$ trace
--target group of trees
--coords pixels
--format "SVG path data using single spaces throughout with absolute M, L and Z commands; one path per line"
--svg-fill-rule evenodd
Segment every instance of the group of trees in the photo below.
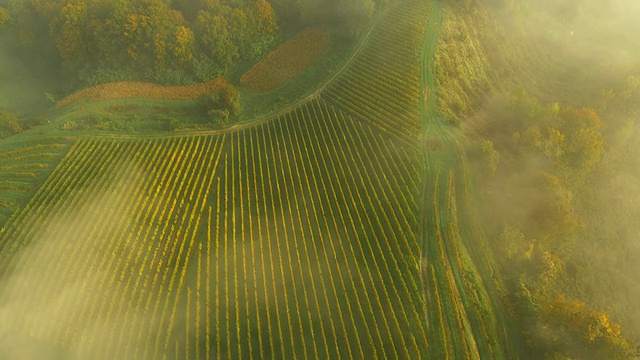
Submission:
M 479 137 L 478 153 L 486 170 L 483 185 L 487 191 L 486 203 L 491 215 L 485 220 L 491 230 L 498 259 L 504 270 L 504 280 L 510 302 L 521 320 L 520 325 L 531 351 L 547 358 L 596 356 L 595 358 L 627 358 L 631 353 L 631 346 L 623 336 L 620 326 L 610 319 L 609 315 L 593 305 L 593 298 L 584 291 L 587 282 L 579 277 L 599 270 L 590 268 L 589 254 L 584 250 L 604 243 L 587 245 L 586 241 L 596 241 L 591 224 L 606 221 L 606 214 L 589 213 L 585 210 L 598 205 L 585 203 L 586 194 L 595 191 L 594 173 L 600 167 L 607 148 L 604 125 L 597 110 L 587 107 L 560 106 L 556 103 L 542 103 L 519 88 L 509 94 L 497 97 L 483 109 L 480 117 L 485 120 L 473 126 L 475 136 Z M 588 270 L 577 273 L 577 266 Z M 589 294 L 598 293 L 597 289 L 589 289 Z
M 238 117 L 242 112 L 242 108 L 239 101 L 239 94 L 236 88 L 230 84 L 222 87 L 218 90 L 201 95 L 200 100 L 208 116 L 211 123 L 214 128 L 223 128 L 229 125 L 231 120 Z
M 376 9 L 387 4 L 388 0 L 270 0 L 279 15 L 285 21 L 305 25 L 314 25 L 320 23 L 332 22 L 345 24 L 350 27 L 357 28 L 364 22 L 372 17 Z
M 229 0 L 28 0 L 22 1 L 0 0 L 0 31 L 6 34 L 6 38 L 18 39 L 27 54 L 58 60 L 71 76 L 88 85 L 121 80 L 139 80 L 179 84 L 203 81 L 225 74 L 240 61 L 256 61 L 276 46 L 280 39 L 279 26 L 297 27 L 321 23 L 345 23 L 356 28 L 370 19 L 376 7 L 375 1 L 379 4 L 387 0 Z
M 628 3 L 621 1 L 605 6 L 595 1 L 554 1 L 466 0 L 455 5 L 443 28 L 437 65 L 440 108 L 441 114 L 476 140 L 473 154 L 486 208 L 485 222 L 503 277 L 506 299 L 518 321 L 522 337 L 532 358 L 563 359 L 573 358 L 628 359 L 640 350 L 634 349 L 631 340 L 640 339 L 640 315 L 633 299 L 640 297 L 640 284 L 631 274 L 638 274 L 640 224 L 637 223 L 640 169 L 635 155 L 640 149 L 637 121 L 640 117 L 640 65 L 637 61 L 637 43 L 628 41 L 638 23 L 627 23 Z
M 43 42 L 53 45 L 59 57 L 65 68 L 85 82 L 96 83 L 118 80 L 142 79 L 168 83 L 186 83 L 199 80 L 206 80 L 225 73 L 234 63 L 242 59 L 260 57 L 276 40 L 277 23 L 274 11 L 267 0 L 236 0 L 223 2 L 216 0 L 198 0 L 194 1 L 172 0 L 46 0 L 0 1 L 0 21 L 5 22 L 5 31 L 9 31 L 25 46 L 42 47 Z
M 574 208 L 574 193 L 583 187 L 593 169 L 599 162 L 605 151 L 606 142 L 602 132 L 603 126 L 601 118 L 594 109 L 585 107 L 578 108 L 570 106 L 563 107 L 556 103 L 544 104 L 527 94 L 523 89 L 519 88 L 512 93 L 496 99 L 483 110 L 482 116 L 485 120 L 474 127 L 474 134 L 480 138 L 478 146 L 491 186 L 497 186 L 490 200 L 495 201 L 494 214 L 503 222 L 517 225 L 528 238 L 535 238 L 537 244 L 553 251 L 565 250 L 583 227 Z

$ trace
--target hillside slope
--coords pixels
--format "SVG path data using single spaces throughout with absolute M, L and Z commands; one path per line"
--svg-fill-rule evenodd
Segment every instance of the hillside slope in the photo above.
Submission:
M 518 337 L 511 330 L 511 322 L 497 293 L 491 257 L 475 214 L 473 192 L 464 148 L 465 136 L 445 122 L 437 109 L 434 54 L 443 15 L 443 3 L 408 0 L 395 4 L 373 30 L 355 59 L 314 98 L 268 121 L 219 132 L 211 131 L 198 134 L 123 138 L 88 136 L 77 139 L 26 205 L 19 207 L 0 232 L 1 315 L 0 344 L 4 357 L 41 356 L 54 353 L 69 357 L 152 359 L 166 358 L 342 358 L 471 359 L 480 358 L 511 359 L 521 357 Z

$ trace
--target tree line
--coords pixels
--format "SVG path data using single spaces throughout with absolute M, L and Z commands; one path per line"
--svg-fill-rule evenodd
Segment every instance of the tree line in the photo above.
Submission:
M 0 0 L 0 33 L 17 42 L 24 54 L 49 58 L 73 77 L 88 85 L 121 80 L 143 80 L 169 84 L 182 84 L 204 81 L 225 74 L 241 61 L 256 61 L 280 43 L 280 26 L 295 26 L 319 22 L 364 20 L 372 16 L 375 7 L 372 0 L 327 1 L 289 0 L 192 0 L 28 0 L 24 1 Z
M 499 0 L 464 0 L 450 5 L 436 64 L 441 115 L 453 125 L 460 127 L 474 142 L 470 154 L 478 187 L 482 192 L 483 220 L 501 276 L 500 286 L 508 309 L 518 320 L 517 325 L 528 357 L 536 359 L 630 359 L 638 352 L 634 347 L 640 334 L 640 315 L 633 301 L 640 293 L 640 287 L 630 274 L 638 274 L 638 234 L 638 169 L 634 154 L 640 149 L 637 139 L 639 83 L 638 61 L 616 55 L 635 53 L 635 43 L 625 43 L 626 33 L 632 34 L 636 23 L 623 25 L 625 16 L 610 16 L 610 7 L 592 1 L 578 2 L 572 0 L 538 2 Z M 606 27 L 607 22 L 620 21 L 621 27 Z

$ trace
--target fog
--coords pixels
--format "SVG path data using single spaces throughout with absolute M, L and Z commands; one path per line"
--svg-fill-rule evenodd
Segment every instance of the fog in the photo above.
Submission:
M 51 104 L 47 102 L 45 93 L 55 93 L 60 86 L 58 80 L 47 71 L 51 71 L 51 67 L 46 65 L 46 58 L 40 57 L 37 65 L 33 64 L 31 59 L 26 59 L 20 56 L 16 56 L 14 44 L 0 36 L 0 108 L 4 108 L 15 112 L 19 114 L 26 112 L 30 112 L 34 109 L 42 109 Z
M 538 50 L 530 55 L 537 57 L 517 70 L 535 74 L 538 84 L 516 81 L 512 87 L 480 99 L 480 114 L 461 120 L 469 135 L 490 138 L 500 156 L 496 174 L 480 180 L 484 189 L 485 221 L 492 234 L 493 242 L 505 273 L 515 274 L 507 285 L 514 293 L 515 303 L 529 299 L 542 314 L 536 321 L 522 321 L 530 337 L 544 346 L 534 348 L 547 356 L 555 350 L 570 357 L 601 358 L 602 352 L 582 353 L 572 343 L 578 324 L 557 326 L 561 318 L 544 318 L 559 301 L 577 301 L 590 311 L 601 311 L 622 327 L 622 334 L 634 348 L 640 342 L 640 312 L 635 304 L 640 296 L 640 239 L 640 206 L 640 165 L 635 154 L 640 153 L 640 94 L 637 88 L 640 74 L 640 5 L 637 1 L 621 0 L 608 2 L 568 1 L 492 1 L 489 10 L 490 21 L 495 21 L 515 43 L 530 43 Z M 586 169 L 572 165 L 568 152 L 576 152 L 577 140 L 588 132 L 595 134 L 581 152 L 594 150 L 596 161 Z M 569 115 L 571 107 L 589 109 L 602 121 L 590 130 L 569 130 L 580 120 Z M 557 336 L 562 331 L 566 343 L 559 342 Z M 545 311 L 545 301 L 555 304 Z M 574 321 L 581 316 L 575 308 Z M 559 106 L 559 114 L 549 110 Z M 528 291 L 534 294 L 529 297 L 522 295 Z
M 120 163 L 120 174 L 118 182 L 105 186 L 103 190 L 86 193 L 81 189 L 70 190 L 67 197 L 77 202 L 75 208 L 50 216 L 37 216 L 31 219 L 37 226 L 34 232 L 25 231 L 16 239 L 24 239 L 28 245 L 14 256 L 8 269 L 4 266 L 5 271 L 0 281 L 0 359 L 81 359 L 92 358 L 99 354 L 120 358 L 124 355 L 113 352 L 136 349 L 138 359 L 153 359 L 152 355 L 142 351 L 149 344 L 148 335 L 162 333 L 171 326 L 169 317 L 153 321 L 150 313 L 133 294 L 141 296 L 141 288 L 129 289 L 130 293 L 122 293 L 123 285 L 131 285 L 155 272 L 158 261 L 143 267 L 133 256 L 140 253 L 142 244 L 128 244 L 125 240 L 134 228 L 136 213 L 114 193 L 135 193 L 146 175 Z M 185 308 L 181 305 L 176 320 L 178 324 Z M 153 288 L 146 288 L 146 292 L 153 292 Z
M 573 2 L 560 2 L 548 4 L 539 3 L 532 5 L 533 11 L 528 28 L 532 34 L 541 34 L 541 40 L 550 42 L 561 55 L 567 56 L 569 60 L 579 63 L 583 61 L 596 67 L 587 71 L 604 72 L 610 77 L 623 75 L 632 70 L 637 70 L 637 56 L 640 52 L 640 45 L 636 36 L 640 31 L 640 23 L 638 19 L 640 12 L 640 4 L 634 1 L 626 0 L 616 0 L 603 4 L 595 1 Z
M 455 37 L 455 44 L 470 43 L 480 50 L 472 54 L 461 51 L 458 67 L 447 73 L 460 81 L 438 94 L 444 98 L 456 91 L 469 101 L 454 119 L 472 143 L 468 149 L 478 193 L 480 213 L 501 271 L 506 306 L 518 321 L 531 349 L 542 358 L 590 358 L 589 345 L 610 351 L 622 335 L 632 348 L 640 343 L 640 277 L 640 101 L 640 1 L 630 0 L 541 0 L 472 0 L 443 2 L 451 15 L 468 20 L 468 32 Z M 9 8 L 12 18 L 4 21 L 0 11 L 0 107 L 13 113 L 26 128 L 45 125 L 43 118 L 55 113 L 55 101 L 84 86 L 123 80 L 149 81 L 170 84 L 190 84 L 218 76 L 234 77 L 277 47 L 282 40 L 308 26 L 324 25 L 335 28 L 334 38 L 352 47 L 371 21 L 394 1 L 277 0 L 269 1 L 144 1 L 140 7 L 116 7 L 107 1 L 86 1 L 92 6 L 62 9 L 69 1 L 52 1 L 51 7 L 27 6 L 42 3 L 0 0 L 0 9 Z M 68 228 L 83 234 L 106 208 L 119 207 L 104 225 L 118 227 L 134 220 L 123 204 L 115 204 L 108 194 L 99 194 L 86 205 L 87 212 L 74 211 L 41 224 L 30 244 L 12 260 L 11 271 L 0 278 L 0 358 L 83 358 L 106 350 L 105 334 L 123 336 L 136 318 L 139 335 L 168 328 L 168 321 L 152 322 L 148 314 L 122 298 L 122 309 L 112 314 L 92 313 L 112 297 L 113 286 L 100 286 L 106 279 L 131 270 L 93 267 L 88 273 L 78 273 L 75 246 L 93 246 L 92 253 L 107 253 L 111 262 L 129 266 L 123 251 L 111 252 L 120 246 L 107 239 L 88 245 L 70 236 Z M 158 33 L 135 33 L 129 20 L 142 14 L 158 22 Z M 145 336 L 121 339 L 131 347 L 145 346 Z M 621 332 L 592 330 L 609 322 L 621 325 Z M 463 78 L 469 74 L 490 74 L 481 80 Z M 320 266 L 306 275 L 312 277 L 326 270 Z M 123 22 L 105 20 L 104 13 Z M 258 298 L 258 307 L 271 300 Z M 604 313 L 607 321 L 593 321 Z M 178 314 L 186 313 L 180 301 Z M 176 324 L 186 321 L 177 314 Z M 586 322 L 572 321 L 583 316 Z

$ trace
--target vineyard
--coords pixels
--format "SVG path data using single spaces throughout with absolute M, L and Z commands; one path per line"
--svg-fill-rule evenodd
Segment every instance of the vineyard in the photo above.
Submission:
M 71 346 L 82 358 L 100 353 L 109 358 L 118 357 L 113 351 L 125 351 L 131 343 L 112 348 L 106 344 L 118 344 L 124 339 L 154 347 L 134 347 L 134 351 L 145 351 L 132 357 L 155 358 L 160 344 L 165 345 L 164 331 L 175 321 L 177 301 L 180 297 L 186 277 L 186 267 L 194 250 L 196 236 L 220 156 L 224 137 L 196 137 L 157 141 L 79 140 L 25 208 L 14 216 L 3 230 L 1 247 L 3 271 L 14 273 L 2 295 L 8 319 L 2 323 L 17 328 L 1 330 L 17 335 L 22 331 L 46 343 L 56 344 L 63 348 Z
M 514 337 L 512 320 L 502 309 L 502 303 L 495 287 L 494 268 L 486 238 L 476 216 L 469 169 L 465 154 L 466 139 L 459 129 L 448 125 L 449 120 L 445 114 L 439 111 L 440 96 L 427 96 L 428 91 L 435 94 L 437 80 L 436 71 L 442 69 L 432 66 L 442 48 L 438 46 L 440 25 L 446 18 L 444 14 L 445 7 L 435 1 L 426 29 L 421 58 L 421 72 L 422 82 L 425 86 L 421 106 L 421 119 L 424 139 L 423 150 L 426 161 L 426 173 L 422 195 L 422 219 L 423 258 L 422 277 L 425 296 L 430 343 L 437 346 L 430 346 L 429 357 L 435 359 L 471 359 L 484 358 L 501 359 L 522 358 L 518 339 Z
M 0 147 L 0 224 L 4 224 L 9 218 L 22 204 L 24 198 L 29 196 L 41 184 L 48 174 L 60 160 L 69 147 L 72 140 L 64 137 L 48 137 L 39 139 L 38 145 L 25 141 L 19 142 L 10 147 Z
M 333 82 L 322 92 L 322 97 L 349 113 L 372 124 L 380 131 L 390 138 L 399 141 L 406 146 L 416 148 L 420 129 L 420 111 L 418 106 L 420 93 L 420 70 L 418 58 L 430 2 L 416 1 L 392 8 L 384 22 L 375 29 L 366 47 L 350 66 Z
M 281 357 L 294 358 L 361 357 L 368 353 L 383 357 L 413 357 L 426 349 L 426 335 L 421 315 L 425 310 L 419 286 L 419 249 L 416 212 L 420 163 L 411 155 L 368 127 L 321 101 L 314 101 L 274 121 L 229 135 L 143 140 L 84 139 L 77 142 L 27 206 L 5 227 L 2 236 L 3 271 L 13 273 L 15 279 L 3 293 L 3 303 L 9 303 L 11 331 L 65 347 L 72 344 L 79 355 L 104 354 L 105 358 L 142 358 L 206 356 L 240 358 Z
M 393 358 L 414 359 L 513 358 L 505 317 L 500 312 L 482 247 L 474 242 L 483 236 L 474 220 L 462 145 L 437 116 L 435 109 L 434 75 L 425 71 L 424 61 L 434 54 L 441 5 L 416 0 L 395 4 L 373 30 L 361 53 L 312 98 L 270 120 L 223 132 L 141 138 L 79 137 L 40 187 L 34 187 L 30 201 L 17 209 L 0 231 L 0 357 L 21 358 L 28 347 L 31 358 L 54 353 L 62 357 L 124 359 Z M 444 150 L 426 145 L 437 142 Z

